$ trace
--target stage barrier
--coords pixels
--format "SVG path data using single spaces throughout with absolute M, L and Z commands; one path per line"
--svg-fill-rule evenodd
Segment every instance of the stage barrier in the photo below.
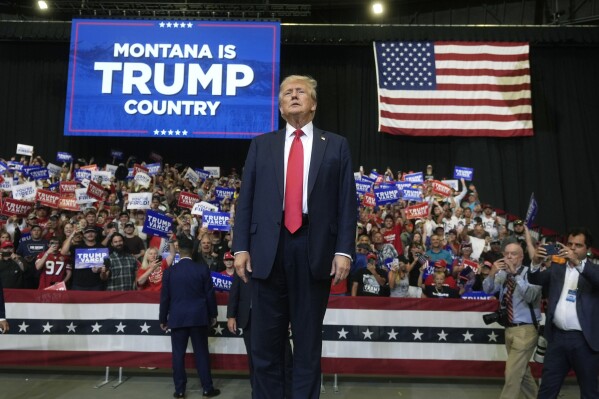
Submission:
M 502 377 L 506 356 L 503 328 L 496 324 L 485 326 L 481 315 L 494 311 L 498 303 L 494 300 L 373 298 L 364 297 L 331 297 L 323 328 L 323 369 L 325 373 L 460 377 L 475 376 Z M 139 292 L 94 292 L 17 290 L 5 289 L 5 296 L 10 332 L 0 337 L 0 365 L 50 366 L 171 367 L 170 336 L 160 329 L 158 321 L 159 293 Z M 227 293 L 218 293 L 218 324 L 211 328 L 210 347 L 213 370 L 247 370 L 247 362 L 242 338 L 229 333 L 226 324 Z M 187 366 L 193 368 L 192 355 L 188 353 Z M 532 367 L 538 375 L 539 365 Z

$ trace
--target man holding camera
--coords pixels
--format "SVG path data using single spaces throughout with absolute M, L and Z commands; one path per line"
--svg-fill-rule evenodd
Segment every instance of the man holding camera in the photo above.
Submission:
M 557 398 L 565 377 L 570 370 L 574 369 L 580 388 L 580 398 L 599 398 L 599 390 L 597 378 L 599 371 L 599 299 L 599 266 L 588 260 L 587 256 L 592 244 L 592 236 L 587 228 L 576 228 L 569 232 L 566 246 L 558 242 L 556 248 L 552 245 L 540 246 L 537 250 L 529 276 L 530 281 L 549 288 L 545 333 L 548 343 L 547 351 L 545 356 L 539 398 Z M 541 260 L 557 252 L 556 256 L 565 262 L 557 263 L 560 259 L 555 259 L 547 270 L 539 272 Z
M 521 392 L 523 398 L 532 399 L 537 397 L 538 387 L 531 373 L 528 363 L 535 349 L 538 337 L 536 325 L 541 316 L 540 309 L 541 287 L 529 283 L 527 279 L 528 267 L 522 265 L 524 254 L 521 246 L 516 243 L 510 243 L 505 247 L 502 258 L 493 263 L 489 276 L 483 281 L 483 289 L 486 293 L 491 295 L 499 293 L 500 307 L 492 321 L 485 320 L 486 324 L 496 321 L 505 327 L 505 342 L 507 353 L 507 358 L 505 370 L 505 382 L 500 398 L 505 399 L 518 398 Z

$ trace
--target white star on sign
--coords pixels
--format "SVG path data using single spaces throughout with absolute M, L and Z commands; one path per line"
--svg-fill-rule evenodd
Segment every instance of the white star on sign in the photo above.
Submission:
M 48 322 L 44 325 L 42 325 L 44 334 L 46 332 L 50 333 L 51 332 L 51 328 L 54 326 L 49 324 L 51 323 Z
M 464 336 L 464 341 L 468 341 L 472 342 L 472 338 L 473 334 L 469 333 L 469 330 L 467 330 L 465 334 L 461 334 Z
M 68 332 L 72 332 L 75 333 L 76 331 L 76 329 L 77 325 L 73 325 L 75 324 L 72 322 L 68 325 L 67 326 Z
M 124 333 L 125 332 L 124 330 L 126 326 L 125 324 L 124 326 L 122 322 L 120 322 L 118 326 L 117 324 L 115 327 L 117 331 L 116 331 L 117 333 L 120 332 Z
M 367 330 L 361 333 L 365 334 L 364 335 L 364 339 L 372 339 L 372 334 L 374 333 L 370 331 L 368 327 Z
M 214 328 L 216 336 L 217 335 L 222 335 L 223 329 L 220 325 L 221 324 L 217 324 L 215 328 Z
M 158 135 L 160 133 L 158 129 L 154 130 L 154 135 Z
M 28 325 L 23 321 L 22 324 L 18 325 L 19 329 L 19 332 L 27 332 L 27 328 L 30 326 Z
M 499 336 L 493 332 L 495 331 L 492 331 L 491 334 L 488 334 L 489 340 L 490 343 L 492 341 L 497 342 L 497 338 Z
M 396 337 L 398 333 L 393 330 L 395 329 L 392 329 L 391 332 L 386 333 L 389 335 L 389 340 L 393 339 L 396 340 Z
M 444 332 L 444 330 L 441 331 L 441 332 L 437 334 L 439 337 L 439 341 L 443 340 L 446 341 L 448 340 L 446 338 L 448 334 Z
M 176 28 L 180 27 L 179 26 L 179 25 L 176 21 L 174 24 L 173 22 L 173 27 Z
M 161 135 L 165 135 L 166 134 L 166 130 L 163 129 L 161 132 Z
M 149 334 L 149 329 L 150 327 L 145 321 L 143 325 L 140 325 L 141 331 L 141 333 L 145 333 L 144 332 Z
M 93 325 L 92 326 L 92 333 L 95 332 L 99 333 L 100 332 L 100 328 L 103 326 L 101 325 L 97 322 Z
M 347 339 L 347 335 L 349 331 L 345 331 L 343 327 L 340 331 L 337 331 L 339 335 L 339 339 L 344 338 L 342 339 Z
M 165 25 L 165 23 L 164 22 L 160 22 L 159 26 L 161 27 L 159 28 L 163 28 Z
M 168 135 L 172 136 L 173 134 L 173 130 L 171 129 L 172 130 L 168 130 Z
M 172 24 L 173 23 L 169 22 L 166 24 L 167 28 L 171 28 Z
M 186 131 L 188 130 L 183 130 L 182 132 L 183 136 L 186 136 L 188 132 Z
M 418 340 L 422 341 L 422 340 L 421 336 L 422 338 L 423 333 L 419 332 L 418 328 L 416 331 L 417 332 L 412 333 L 414 336 L 414 340 Z
M 190 22 L 188 22 L 187 25 L 188 28 L 192 28 L 193 24 Z

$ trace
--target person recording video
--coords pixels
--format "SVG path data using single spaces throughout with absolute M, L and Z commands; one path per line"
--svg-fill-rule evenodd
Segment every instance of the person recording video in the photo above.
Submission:
M 488 294 L 493 295 L 499 292 L 499 299 L 500 307 L 497 313 L 498 322 L 505 326 L 505 342 L 507 353 L 507 358 L 505 370 L 505 381 L 500 398 L 505 399 L 517 398 L 521 393 L 523 398 L 532 399 L 537 397 L 538 387 L 530 371 L 529 361 L 536 347 L 538 336 L 537 329 L 538 321 L 541 317 L 540 309 L 541 293 L 541 286 L 530 284 L 527 278 L 528 267 L 523 265 L 524 251 L 518 243 L 510 243 L 505 247 L 502 258 L 493 263 L 490 273 L 483 282 L 483 290 Z

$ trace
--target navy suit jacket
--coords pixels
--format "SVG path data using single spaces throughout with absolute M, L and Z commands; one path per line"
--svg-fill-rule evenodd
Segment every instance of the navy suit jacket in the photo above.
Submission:
M 217 308 L 215 294 L 209 269 L 204 265 L 197 264 L 189 259 L 182 259 L 180 262 L 166 269 L 163 275 L 160 304 L 159 321 L 171 328 L 209 326 L 211 319 L 217 317 Z
M 599 265 L 596 265 L 587 259 L 583 272 L 580 275 L 578 281 L 578 288 L 576 298 L 576 308 L 579 321 L 581 325 L 583 334 L 590 347 L 595 351 L 599 351 L 599 302 Z M 545 335 L 550 343 L 552 339 L 554 326 L 553 320 L 558 301 L 560 297 L 564 283 L 565 277 L 566 265 L 562 265 L 553 263 L 550 269 L 541 272 L 529 273 L 529 283 L 548 286 L 549 290 L 548 297 L 548 305 L 546 311 L 546 316 Z
M 227 310 L 227 318 L 236 318 L 237 327 L 244 329 L 246 328 L 250 319 L 251 299 L 251 279 L 246 283 L 243 282 L 239 276 L 235 273 L 229 293 L 229 296 Z
M 314 133 L 308 181 L 309 250 L 308 255 L 312 277 L 318 279 L 329 279 L 334 253 L 353 254 L 355 249 L 356 209 L 356 192 L 349 145 L 346 139 L 338 135 L 315 128 Z M 237 202 L 234 229 L 233 252 L 246 251 L 250 252 L 253 278 L 264 279 L 268 277 L 273 266 L 281 229 L 285 227 L 282 218 L 284 195 L 284 157 L 285 129 L 255 137 L 251 142 L 245 164 L 240 195 Z

